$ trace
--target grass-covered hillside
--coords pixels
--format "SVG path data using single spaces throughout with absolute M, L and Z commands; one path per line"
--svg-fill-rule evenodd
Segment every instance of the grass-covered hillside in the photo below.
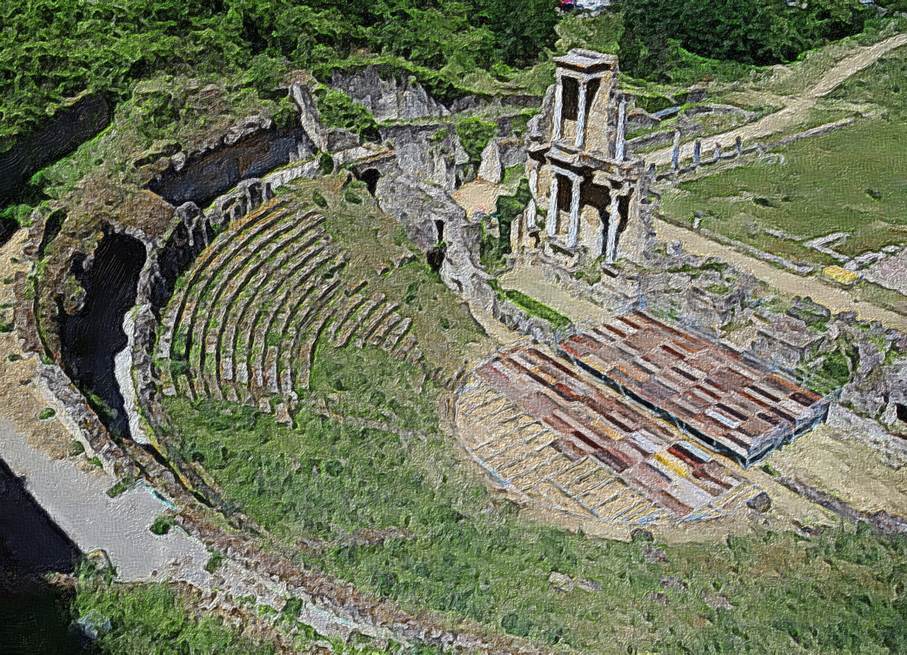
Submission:
M 480 474 L 449 434 L 448 391 L 425 376 L 423 368 L 376 347 L 336 346 L 327 327 L 316 341 L 308 387 L 296 389 L 299 405 L 289 425 L 249 404 L 177 394 L 163 399 L 170 426 L 163 440 L 170 453 L 202 472 L 223 511 L 241 511 L 302 564 L 336 576 L 413 612 L 432 610 L 454 627 L 467 619 L 495 632 L 526 638 L 557 652 L 596 653 L 900 653 L 905 647 L 903 634 L 906 542 L 846 526 L 809 536 L 758 531 L 711 544 L 663 545 L 640 539 L 627 543 L 598 539 L 535 523 L 516 506 L 488 492 Z M 360 186 L 331 179 L 293 184 L 282 194 L 312 201 L 323 211 L 332 241 L 348 253 L 362 253 L 340 272 L 351 281 L 366 275 L 409 314 L 427 360 L 440 367 L 454 350 L 459 354 L 485 340 L 453 295 L 420 260 L 387 266 L 406 250 L 398 232 L 383 222 Z

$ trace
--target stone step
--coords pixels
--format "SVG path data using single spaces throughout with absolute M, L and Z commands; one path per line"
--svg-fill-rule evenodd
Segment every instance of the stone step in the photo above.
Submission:
M 198 344 L 198 369 L 206 372 L 205 363 L 206 355 L 215 351 L 217 346 L 217 333 L 211 333 L 209 329 L 213 319 L 219 327 L 224 319 L 223 313 L 226 309 L 226 303 L 221 303 L 221 298 L 232 290 L 241 289 L 261 266 L 266 266 L 269 258 L 290 247 L 305 234 L 308 228 L 308 222 L 285 223 L 267 234 L 263 242 L 255 248 L 251 248 L 223 268 L 216 277 L 212 277 L 206 286 L 211 295 L 207 297 L 203 296 L 203 301 L 196 304 L 191 318 L 193 342 Z M 196 322 L 197 312 L 204 312 L 205 318 Z M 194 362 L 190 356 L 190 366 Z M 209 285 L 213 283 L 213 292 Z M 193 348 L 190 352 L 197 350 Z
M 301 269 L 297 270 L 295 266 L 285 277 L 281 278 L 269 297 L 275 297 L 276 292 L 282 288 L 281 294 L 277 295 L 274 304 L 282 313 L 300 295 L 314 289 L 314 276 L 337 257 L 334 250 L 329 244 L 314 251 L 307 259 Z M 242 383 L 247 383 L 250 364 L 255 347 L 259 323 L 266 318 L 262 336 L 270 333 L 277 313 L 267 311 L 271 308 L 256 297 L 254 307 L 256 311 L 238 327 L 231 344 L 237 380 Z M 240 349 L 239 338 L 245 339 L 245 347 Z
M 395 303 L 385 303 L 383 307 L 378 311 L 373 312 L 372 317 L 364 328 L 359 331 L 355 343 L 356 347 L 361 348 L 371 339 L 381 324 L 389 318 L 399 308 L 399 304 Z
M 302 364 L 300 371 L 297 378 L 297 385 L 308 390 L 310 381 L 311 369 L 314 363 L 315 349 L 315 345 L 320 337 L 327 324 L 332 320 L 336 313 L 336 307 L 329 307 L 326 311 L 321 313 L 315 323 L 311 326 L 301 347 L 301 351 L 298 356 Z
M 173 298 L 170 305 L 175 307 L 172 321 L 168 322 L 171 329 L 170 338 L 172 344 L 172 330 L 176 330 L 183 321 L 183 317 L 187 312 L 191 312 L 199 296 L 197 286 L 207 275 L 209 270 L 215 270 L 220 267 L 228 256 L 237 249 L 237 241 L 240 248 L 245 248 L 267 232 L 270 228 L 284 219 L 289 212 L 283 209 L 265 214 L 261 214 L 257 220 L 244 223 L 235 231 L 222 232 L 199 258 L 189 274 L 189 279 L 175 303 Z
M 404 317 L 402 321 L 393 328 L 386 337 L 383 346 L 386 351 L 393 353 L 397 351 L 401 341 L 408 333 L 413 321 L 410 317 Z
M 334 347 L 341 347 L 345 345 L 342 340 L 340 333 L 341 328 L 348 324 L 354 314 L 369 300 L 364 294 L 352 292 L 347 292 L 347 298 L 344 304 L 343 310 L 338 313 L 338 317 L 332 324 L 329 336 Z
M 217 377 L 232 380 L 233 362 L 233 345 L 237 325 L 245 318 L 251 305 L 263 298 L 270 299 L 274 289 L 281 280 L 291 276 L 293 272 L 303 267 L 316 253 L 313 247 L 320 243 L 324 236 L 323 229 L 309 230 L 302 242 L 295 243 L 293 247 L 283 252 L 279 258 L 266 267 L 260 267 L 250 279 L 245 279 L 228 300 L 219 321 L 215 349 Z M 241 300 L 237 317 L 233 310 L 236 303 Z M 284 272 L 285 267 L 291 263 L 295 264 L 290 271 Z M 269 284 L 265 289 L 261 288 L 265 283 Z
M 247 358 L 250 362 L 262 359 L 264 354 L 263 340 L 267 338 L 272 332 L 277 315 L 284 315 L 286 305 L 277 306 L 272 300 L 267 299 L 259 305 L 250 335 L 249 347 L 247 349 Z M 300 276 L 296 282 L 296 289 L 305 292 L 310 289 L 317 288 L 323 276 L 330 276 L 336 273 L 335 265 L 338 257 L 336 254 L 328 260 L 328 267 L 314 266 L 304 268 L 305 277 Z M 331 244 L 323 247 L 323 252 L 336 252 Z M 281 335 L 286 328 L 285 324 L 277 334 Z M 321 261 L 320 257 L 315 261 Z M 260 324 L 264 319 L 264 325 Z
M 303 379 L 307 389 L 310 363 L 308 350 L 301 351 L 301 344 L 305 344 L 307 348 L 313 347 L 315 342 L 304 337 L 316 339 L 324 325 L 323 321 L 319 320 L 322 314 L 329 316 L 333 314 L 333 309 L 328 306 L 336 293 L 340 290 L 342 283 L 339 279 L 324 282 L 319 292 L 292 331 L 292 337 L 290 344 L 286 345 L 286 335 L 282 343 L 281 362 L 281 368 L 291 370 L 290 386 L 281 390 L 286 395 L 294 391 Z M 292 358 L 296 358 L 302 361 L 302 369 L 299 375 L 295 373 Z
M 384 348 L 389 334 L 396 327 L 406 318 L 398 312 L 394 311 L 388 315 L 386 319 L 381 325 L 377 327 L 369 341 L 369 344 L 378 347 Z
M 369 298 L 361 307 L 359 311 L 351 316 L 347 323 L 346 327 L 340 331 L 340 335 L 338 339 L 334 341 L 334 346 L 340 348 L 347 346 L 363 322 L 368 320 L 369 318 L 384 301 L 386 297 L 383 293 L 378 293 Z

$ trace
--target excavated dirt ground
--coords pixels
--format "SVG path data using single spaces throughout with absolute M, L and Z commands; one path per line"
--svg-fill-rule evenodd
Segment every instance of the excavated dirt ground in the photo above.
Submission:
M 40 419 L 41 412 L 48 409 L 48 404 L 36 382 L 37 367 L 39 363 L 37 356 L 24 353 L 14 330 L 0 334 L 0 404 L 2 415 L 14 425 L 18 433 L 26 436 L 30 445 L 40 449 L 55 459 L 65 458 L 70 450 L 72 439 L 67 430 L 57 418 Z M 5 308 L 0 311 L 0 322 L 12 322 L 14 306 L 16 302 L 13 279 L 16 273 L 29 270 L 28 261 L 21 253 L 27 234 L 27 230 L 19 230 L 0 250 L 0 270 L 3 276 L 0 280 L 0 304 Z
M 805 437 L 771 455 L 768 460 L 769 465 L 785 476 L 794 478 L 838 498 L 860 511 L 871 513 L 883 511 L 900 516 L 907 516 L 907 466 L 896 470 L 884 464 L 876 450 L 854 439 L 846 439 L 836 429 L 829 426 L 820 426 Z

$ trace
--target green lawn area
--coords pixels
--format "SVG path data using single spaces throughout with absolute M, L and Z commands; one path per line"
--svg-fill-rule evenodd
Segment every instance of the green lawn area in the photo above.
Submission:
M 893 51 L 834 91 L 827 103 L 848 102 L 877 105 L 884 113 L 884 119 L 860 121 L 852 126 L 820 137 L 803 140 L 778 151 L 778 162 L 760 161 L 685 183 L 663 195 L 662 210 L 669 221 L 690 225 L 696 211 L 704 212 L 703 228 L 782 256 L 824 264 L 835 262 L 797 242 L 836 232 L 848 232 L 851 236 L 834 248 L 848 257 L 879 250 L 883 245 L 907 243 L 907 162 L 904 146 L 907 141 L 907 101 L 903 96 L 907 85 L 907 47 Z M 795 239 L 778 238 L 765 233 L 765 229 L 783 231 Z
M 905 652 L 907 635 L 901 630 L 907 609 L 907 540 L 891 540 L 846 528 L 810 538 L 768 532 L 715 544 L 670 546 L 594 539 L 526 521 L 514 506 L 489 495 L 476 472 L 439 428 L 436 410 L 439 391 L 410 368 L 378 351 L 318 349 L 309 401 L 326 404 L 332 416 L 370 418 L 393 424 L 408 437 L 302 411 L 291 428 L 251 409 L 225 403 L 192 404 L 184 399 L 166 399 L 166 408 L 179 427 L 174 444 L 185 458 L 201 463 L 222 489 L 225 497 L 290 546 L 305 538 L 322 546 L 299 551 L 299 561 L 336 575 L 371 593 L 390 598 L 411 611 L 435 610 L 454 623 L 466 617 L 495 630 L 523 636 L 559 651 L 607 653 L 800 653 Z M 590 581 L 601 590 L 557 592 L 547 580 L 554 571 Z
M 880 249 L 883 245 L 907 243 L 907 159 L 904 155 L 904 145 L 907 141 L 907 124 L 892 122 L 866 122 L 823 136 L 798 142 L 780 151 L 783 161 L 773 163 L 760 161 L 686 183 L 664 195 L 662 207 L 665 217 L 673 222 L 691 224 L 696 210 L 704 213 L 702 227 L 773 253 L 823 264 L 830 263 L 824 256 L 792 240 L 773 238 L 764 229 L 780 230 L 801 241 L 835 232 L 850 232 L 851 236 L 835 247 L 844 255 L 851 256 Z

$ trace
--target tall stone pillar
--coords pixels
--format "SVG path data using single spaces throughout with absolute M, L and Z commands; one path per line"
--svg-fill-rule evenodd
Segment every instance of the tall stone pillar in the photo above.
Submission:
M 528 183 L 529 181 L 530 199 L 527 212 L 527 226 L 528 230 L 536 230 L 537 214 L 536 198 L 538 191 L 538 171 L 534 166 L 529 170 Z
M 582 178 L 579 176 L 571 176 L 572 184 L 570 219 L 569 230 L 567 242 L 567 246 L 571 248 L 575 248 L 577 244 L 578 238 L 580 214 L 581 200 L 581 188 Z
M 561 138 L 562 126 L 563 104 L 563 76 L 558 73 L 555 88 L 554 109 L 553 126 L 552 141 L 557 141 Z
M 579 81 L 578 103 L 578 107 L 575 142 L 575 147 L 580 150 L 584 147 L 586 123 L 587 118 L 586 114 L 587 94 L 587 80 L 584 79 Z
M 554 237 L 557 232 L 558 206 L 558 174 L 552 170 L 549 194 L 549 206 L 547 218 L 547 233 L 549 237 Z
M 626 118 L 626 108 L 627 104 L 626 99 L 622 98 L 619 104 L 618 112 L 617 133 L 615 144 L 615 152 L 614 159 L 621 163 L 624 160 L 625 152 Z
M 693 150 L 693 164 L 694 168 L 699 168 L 701 161 L 701 148 L 702 144 L 700 139 L 696 139 L 694 143 Z
M 620 222 L 619 205 L 619 196 L 615 194 L 610 198 L 605 256 L 606 263 L 611 264 L 615 261 L 616 257 L 617 243 L 617 230 Z
M 672 170 L 676 171 L 679 167 L 680 151 L 680 141 L 681 135 L 679 130 L 674 130 L 671 161 Z

